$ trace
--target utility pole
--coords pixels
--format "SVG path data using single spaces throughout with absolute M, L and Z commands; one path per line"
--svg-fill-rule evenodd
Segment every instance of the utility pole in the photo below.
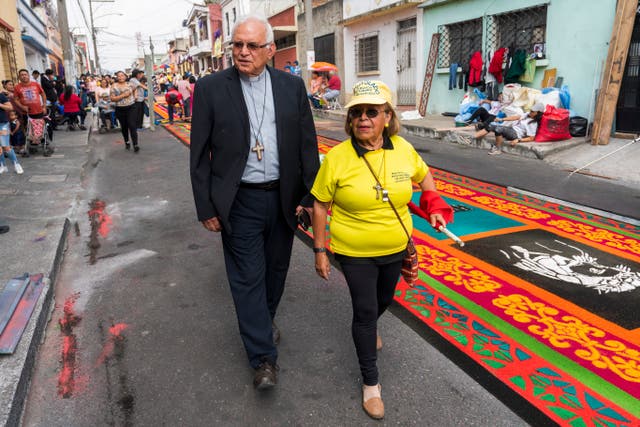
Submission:
M 90 8 L 90 23 L 93 43 L 96 74 L 101 74 L 101 69 L 97 47 L 97 43 L 96 38 L 97 33 L 96 29 L 94 25 L 94 19 L 93 12 L 92 3 L 96 2 L 105 3 L 112 3 L 116 0 L 88 0 Z
M 66 5 L 66 0 L 57 0 L 58 16 L 58 27 L 60 32 L 63 51 L 64 75 L 67 84 L 75 86 L 75 81 L 76 77 L 74 59 L 71 40 L 71 31 L 69 31 L 68 19 Z
M 313 7 L 312 4 L 312 0 L 304 0 L 305 10 L 306 44 L 305 42 L 306 52 L 306 61 L 305 59 L 306 66 L 304 72 L 304 77 L 307 81 L 309 72 L 308 71 L 311 65 L 310 60 L 315 62 L 314 41 L 313 20 L 312 11 Z
M 153 79 L 153 67 L 155 63 L 154 54 L 154 46 L 152 42 L 151 35 L 149 41 L 151 55 L 145 55 L 145 73 L 147 76 L 148 97 L 147 100 L 149 112 L 150 130 L 155 132 L 155 112 L 154 114 L 155 97 Z
M 95 68 L 94 72 L 100 75 L 100 65 L 98 53 L 97 49 L 96 34 L 96 30 L 94 24 L 93 10 L 92 5 L 93 1 L 89 0 L 90 12 L 90 21 L 92 37 L 94 52 Z

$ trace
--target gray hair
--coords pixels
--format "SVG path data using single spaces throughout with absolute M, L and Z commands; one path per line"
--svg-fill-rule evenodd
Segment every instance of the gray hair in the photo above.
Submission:
M 266 43 L 273 43 L 274 37 L 273 28 L 265 17 L 261 15 L 252 13 L 246 15 L 240 16 L 234 25 L 231 32 L 231 38 L 234 38 L 237 27 L 249 21 L 256 21 L 262 24 L 266 31 Z

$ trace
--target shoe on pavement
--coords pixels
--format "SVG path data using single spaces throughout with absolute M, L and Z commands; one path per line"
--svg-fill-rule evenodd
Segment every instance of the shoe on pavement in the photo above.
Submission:
M 79 129 L 84 130 L 86 130 L 86 127 L 85 126 L 81 124 L 80 126 L 79 124 Z
M 268 361 L 264 361 L 255 371 L 253 383 L 255 388 L 259 390 L 264 390 L 269 389 L 273 387 L 277 384 L 277 371 L 279 368 Z
M 139 152 L 140 148 L 138 145 L 134 145 L 134 151 L 135 153 Z
M 499 155 L 501 154 L 501 150 L 496 147 L 497 146 L 491 146 L 493 147 L 489 150 L 488 155 Z
M 6 233 L 10 231 L 10 227 L 7 225 L 0 225 L 0 234 L 2 234 Z
M 24 172 L 24 171 L 20 164 L 16 163 L 14 167 L 15 167 L 15 172 L 18 174 L 23 174 Z
M 384 418 L 384 404 L 381 397 L 372 397 L 366 400 L 365 401 L 364 394 L 364 385 L 363 388 L 363 399 L 362 406 L 366 414 L 370 417 L 374 419 L 379 420 Z M 378 383 L 378 389 L 380 393 L 381 387 Z
M 3 165 L 1 166 L 0 167 L 0 174 L 7 172 L 8 172 L 8 168 L 4 165 Z
M 125 148 L 126 150 L 130 150 L 131 144 L 129 142 L 125 142 Z

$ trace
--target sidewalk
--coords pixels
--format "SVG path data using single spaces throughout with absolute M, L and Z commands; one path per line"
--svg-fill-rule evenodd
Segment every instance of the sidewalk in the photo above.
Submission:
M 54 145 L 57 149 L 51 157 L 44 157 L 39 153 L 26 158 L 18 157 L 25 173 L 19 176 L 13 172 L 13 167 L 9 165 L 10 172 L 0 175 L 0 221 L 10 226 L 10 231 L 0 236 L 0 287 L 4 286 L 10 279 L 23 273 L 43 273 L 45 277 L 45 286 L 27 327 L 14 354 L 0 356 L 0 426 L 18 424 L 28 389 L 35 356 L 50 314 L 53 290 L 65 249 L 66 237 L 71 227 L 68 219 L 73 211 L 83 207 L 75 206 L 82 187 L 83 170 L 87 159 L 88 131 L 69 132 L 64 130 L 54 131 Z
M 521 157 L 542 160 L 551 164 L 557 165 L 571 171 L 588 166 L 578 172 L 586 175 L 618 181 L 629 184 L 640 184 L 640 168 L 636 167 L 640 159 L 640 143 L 630 144 L 631 140 L 611 138 L 609 145 L 594 146 L 583 137 L 568 140 L 543 143 L 532 142 L 517 144 L 514 148 L 505 143 L 503 147 L 503 152 Z M 488 151 L 493 144 L 494 140 L 493 136 L 489 135 L 479 140 L 474 137 L 475 131 L 474 126 L 456 127 L 452 117 L 429 114 L 423 118 L 414 120 L 401 120 L 403 134 L 432 139 L 445 143 L 458 144 Z M 347 110 L 314 110 L 314 114 L 318 117 L 334 120 L 344 121 Z M 419 151 L 427 146 L 416 140 L 414 144 Z

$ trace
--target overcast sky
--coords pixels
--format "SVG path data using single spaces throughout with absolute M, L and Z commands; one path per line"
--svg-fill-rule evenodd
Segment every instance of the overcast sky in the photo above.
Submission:
M 188 35 L 182 25 L 182 21 L 186 19 L 194 3 L 188 0 L 117 0 L 110 2 L 98 2 L 97 0 L 92 2 L 95 27 L 99 29 L 97 38 L 99 59 L 102 68 L 113 72 L 130 66 L 134 59 L 142 54 L 137 45 L 135 34 L 140 31 L 144 45 L 145 52 L 149 55 L 149 36 L 153 37 L 154 53 L 165 53 L 167 42 L 173 38 Z M 82 33 L 87 34 L 91 32 L 87 28 L 90 24 L 89 4 L 88 0 L 67 0 L 69 26 L 74 34 Z M 86 23 L 81 11 L 81 7 L 86 18 Z

